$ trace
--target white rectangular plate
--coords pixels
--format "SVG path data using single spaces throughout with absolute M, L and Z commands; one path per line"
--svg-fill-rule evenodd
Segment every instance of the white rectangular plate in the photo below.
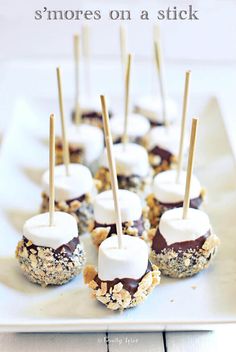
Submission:
M 40 178 L 43 171 L 47 166 L 48 153 L 45 141 L 47 134 L 48 121 L 47 117 L 52 108 L 48 109 L 46 102 L 30 105 L 23 101 L 19 101 L 15 110 L 15 117 L 2 147 L 0 161 L 0 200 L 1 204 L 0 221 L 1 225 L 0 240 L 0 331 L 127 331 L 207 329 L 214 324 L 236 322 L 235 288 L 236 284 L 236 241 L 235 237 L 236 223 L 236 172 L 235 163 L 225 130 L 217 99 L 211 99 L 201 116 L 197 147 L 196 167 L 195 171 L 207 191 L 206 209 L 211 219 L 215 232 L 221 238 L 221 247 L 214 263 L 209 269 L 192 278 L 181 280 L 162 278 L 161 284 L 146 301 L 144 304 L 121 313 L 111 312 L 90 297 L 89 290 L 83 283 L 82 276 L 61 287 L 42 288 L 27 281 L 20 272 L 14 256 L 15 247 L 21 236 L 21 229 L 24 221 L 40 208 Z M 88 263 L 96 263 L 96 251 L 91 245 L 89 236 L 83 236 L 82 239 L 88 255 Z

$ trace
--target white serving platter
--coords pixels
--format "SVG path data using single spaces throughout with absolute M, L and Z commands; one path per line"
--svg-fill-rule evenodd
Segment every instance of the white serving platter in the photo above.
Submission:
M 236 280 L 236 166 L 224 126 L 220 110 L 216 99 L 211 99 L 202 112 L 198 100 L 196 113 L 200 115 L 200 125 L 198 137 L 196 164 L 195 172 L 207 189 L 208 195 L 205 207 L 211 219 L 214 228 L 221 240 L 221 247 L 214 263 L 209 269 L 192 278 L 181 280 L 162 278 L 161 284 L 146 301 L 144 304 L 121 313 L 111 312 L 90 297 L 89 290 L 83 283 L 82 276 L 61 287 L 42 288 L 27 281 L 20 271 L 14 256 L 15 247 L 21 236 L 21 229 L 24 221 L 38 211 L 41 199 L 40 176 L 47 166 L 48 156 L 46 141 L 48 122 L 46 116 L 54 107 L 51 101 L 49 105 L 44 101 L 30 103 L 20 99 L 16 105 L 14 118 L 1 148 L 0 163 L 0 219 L 1 223 L 0 238 L 0 331 L 36 332 L 61 331 L 124 331 L 177 330 L 198 330 L 209 329 L 215 324 L 236 322 L 236 306 L 235 302 Z M 96 250 L 92 247 L 89 236 L 85 234 L 82 238 L 88 256 L 87 263 L 96 263 Z

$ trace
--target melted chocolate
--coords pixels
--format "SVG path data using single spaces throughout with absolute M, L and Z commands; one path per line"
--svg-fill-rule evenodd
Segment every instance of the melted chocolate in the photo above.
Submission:
M 170 245 L 167 245 L 167 243 L 165 239 L 161 233 L 160 234 L 159 228 L 158 228 L 155 235 L 153 239 L 152 248 L 155 252 L 156 254 L 160 254 L 162 250 L 167 249 L 172 249 L 177 252 L 179 251 L 182 252 L 186 251 L 190 249 L 197 250 L 201 248 L 209 235 L 210 237 L 211 232 L 210 230 L 204 235 L 200 237 L 195 240 L 184 241 L 182 242 L 177 242 Z
M 155 122 L 150 120 L 151 127 L 157 127 L 164 126 L 164 123 L 162 122 Z
M 69 144 L 69 151 L 70 155 L 73 155 L 82 154 L 83 152 L 81 148 L 72 148 Z M 56 149 L 61 150 L 62 152 L 63 148 L 63 145 L 61 141 L 57 141 L 59 142 L 56 142 Z
M 97 111 L 89 111 L 82 114 L 82 119 L 97 119 L 101 121 L 102 121 L 102 113 L 101 113 Z M 72 114 L 72 120 L 75 121 L 75 111 L 73 111 Z M 112 114 L 109 110 L 109 118 L 110 116 L 111 118 Z
M 192 199 L 190 199 L 190 208 L 193 208 L 198 209 L 202 203 L 203 200 L 201 194 L 197 197 Z M 158 202 L 159 204 L 164 207 L 169 209 L 183 207 L 183 202 L 169 203 L 163 203 L 159 201 Z
M 109 281 L 103 281 L 99 279 L 98 274 L 94 279 L 94 280 L 98 285 L 100 288 L 102 282 L 106 282 L 107 284 L 107 290 L 109 291 L 110 288 L 113 287 L 120 282 L 123 284 L 123 288 L 128 291 L 131 295 L 133 298 L 133 296 L 137 290 L 139 284 L 145 275 L 151 271 L 152 271 L 152 266 L 149 260 L 148 263 L 147 269 L 143 276 L 139 279 L 135 280 L 136 279 L 127 278 L 119 279 L 117 278 L 113 280 Z
M 75 237 L 70 241 L 67 243 L 62 245 L 55 250 L 50 247 L 43 246 L 39 246 L 32 243 L 31 245 L 27 245 L 27 243 L 30 241 L 25 237 L 23 235 L 23 239 L 25 247 L 27 247 L 28 251 L 31 249 L 35 250 L 38 254 L 38 248 L 51 248 L 49 249 L 53 252 L 53 256 L 56 258 L 58 254 L 59 254 L 65 257 L 66 258 L 70 259 L 70 258 L 73 254 L 77 246 L 80 242 L 79 237 Z
M 65 202 L 69 207 L 71 203 L 75 201 L 83 202 L 86 198 L 86 195 L 85 194 L 81 196 L 80 197 L 68 200 L 65 200 Z M 59 201 L 60 202 L 55 201 L 55 205 L 57 205 L 61 202 Z M 47 195 L 46 197 L 49 202 L 49 198 Z
M 165 161 L 164 160 L 168 162 L 169 165 L 171 163 L 171 159 L 173 155 L 172 153 L 167 150 L 161 148 L 157 146 L 154 147 L 154 148 L 149 151 L 149 153 L 159 156 L 161 159 L 161 161 Z
M 116 226 L 116 224 L 101 224 L 95 221 L 94 228 L 101 227 L 110 227 L 110 230 L 108 234 L 108 236 L 109 238 L 112 234 L 117 233 Z M 136 220 L 133 221 L 133 225 L 130 227 L 134 227 L 138 229 L 138 235 L 141 236 L 142 236 L 143 230 L 144 232 L 143 219 L 141 215 L 140 219 Z M 126 227 L 127 222 L 123 222 L 122 225 L 122 226 L 123 231 Z

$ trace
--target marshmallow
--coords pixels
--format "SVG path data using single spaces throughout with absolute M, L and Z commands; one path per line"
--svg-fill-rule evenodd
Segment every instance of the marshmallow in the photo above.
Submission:
M 114 206 L 113 194 L 111 190 L 100 193 L 96 196 L 94 202 L 94 213 L 95 221 L 101 224 L 114 224 L 116 221 L 116 215 L 115 211 Z M 119 189 L 118 192 L 118 196 L 121 214 L 122 222 L 138 220 L 142 214 L 142 207 L 140 199 L 137 194 L 134 193 L 127 190 L 123 190 Z
M 82 165 L 78 164 L 69 164 L 69 174 L 67 177 L 64 165 L 59 165 L 55 167 L 54 183 L 55 191 L 55 199 L 58 203 L 60 201 L 72 200 L 92 191 L 93 187 L 93 181 L 92 176 L 90 170 L 86 167 Z M 49 196 L 49 169 L 42 175 L 42 182 L 43 192 Z
M 148 263 L 148 248 L 146 242 L 140 239 L 141 238 L 125 235 L 123 235 L 122 240 L 123 248 L 119 249 L 118 246 L 118 237 L 119 236 L 115 235 L 108 238 L 102 242 L 99 248 L 98 261 L 98 276 L 100 280 L 106 281 L 110 281 L 119 278 L 117 279 L 129 278 L 137 280 L 141 278 L 145 273 L 147 269 Z
M 49 226 L 49 212 L 40 214 L 30 218 L 24 223 L 23 230 L 23 235 L 35 245 L 53 248 L 55 250 L 61 246 L 61 245 L 66 244 L 70 241 L 75 237 L 78 237 L 78 232 L 77 223 L 74 217 L 68 213 L 62 212 L 54 212 L 54 226 Z
M 104 146 L 103 133 L 101 129 L 95 126 L 90 125 L 82 123 L 78 125 L 74 124 L 69 125 L 67 131 L 67 136 L 69 144 L 72 144 L 78 148 L 83 150 L 85 162 L 86 164 L 90 164 L 97 160 L 101 154 Z
M 137 114 L 132 113 L 128 115 L 128 120 L 127 133 L 129 137 L 133 140 L 136 138 L 138 138 L 142 137 L 148 132 L 150 128 L 150 124 L 146 117 L 143 116 L 138 114 Z M 116 115 L 110 119 L 110 126 L 112 135 L 114 139 L 115 140 L 121 137 L 122 137 L 124 130 L 124 116 L 122 115 Z
M 137 112 L 145 116 L 150 119 L 151 122 L 156 123 L 163 123 L 162 110 L 162 104 L 161 100 L 154 96 L 145 96 L 143 97 L 142 97 L 137 101 L 135 105 L 136 109 Z M 167 99 L 166 103 L 167 109 L 167 117 L 169 122 L 173 122 L 177 117 L 178 112 L 176 103 L 172 100 L 171 99 Z
M 200 237 L 205 235 L 211 228 L 208 215 L 205 213 L 197 209 L 189 208 L 187 220 L 182 218 L 183 214 L 183 208 L 175 208 L 165 212 L 162 216 L 160 220 L 159 226 L 159 230 L 162 235 L 165 239 L 168 245 L 179 242 L 189 241 L 193 241 Z
M 176 183 L 177 171 L 175 170 L 167 170 L 169 171 L 162 172 L 155 176 L 153 183 L 153 192 L 155 197 L 159 202 L 164 203 L 176 203 L 184 201 L 185 192 L 186 176 L 186 171 L 182 171 L 180 174 L 179 181 L 180 182 Z M 201 187 L 200 183 L 196 177 L 192 175 L 190 191 L 190 199 L 198 198 L 201 192 Z
M 116 165 L 117 173 L 119 175 L 125 176 L 127 177 L 132 175 L 136 175 L 142 177 L 147 176 L 149 171 L 149 164 L 147 150 L 146 152 L 145 148 L 137 144 L 132 143 L 128 143 L 124 146 L 121 142 L 113 146 L 114 157 Z M 108 162 L 106 150 L 105 150 L 101 158 L 100 162 L 100 166 L 108 168 Z
M 178 153 L 180 138 L 180 131 L 181 133 L 179 126 L 175 125 L 171 125 L 167 128 L 163 126 L 160 126 L 152 128 L 146 137 L 147 150 L 150 151 L 155 147 L 157 146 L 162 149 L 169 151 L 172 155 L 177 155 Z M 185 142 L 186 138 L 185 136 L 184 145 L 186 149 L 186 144 Z

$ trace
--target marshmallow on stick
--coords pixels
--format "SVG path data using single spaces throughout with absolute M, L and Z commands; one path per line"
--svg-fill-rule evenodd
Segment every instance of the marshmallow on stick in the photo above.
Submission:
M 208 267 L 209 264 L 216 252 L 219 242 L 218 238 L 213 233 L 208 216 L 203 212 L 197 209 L 189 208 L 190 202 L 191 185 L 196 138 L 198 119 L 192 118 L 192 124 L 187 173 L 186 177 L 184 202 L 183 207 L 168 210 L 161 216 L 159 224 L 152 242 L 152 247 L 151 260 L 159 266 L 163 274 L 169 276 L 179 278 L 191 276 Z
M 54 173 L 55 151 L 54 116 L 50 115 L 50 156 L 49 160 L 50 164 L 49 171 L 49 212 L 35 216 L 26 221 L 23 227 L 23 239 L 17 244 L 16 254 L 20 267 L 24 274 L 29 280 L 42 286 L 53 285 L 61 285 L 67 282 L 80 273 L 85 262 L 85 255 L 79 240 L 77 225 L 76 221 L 72 215 L 61 212 L 55 212 L 54 195 Z
M 138 237 L 123 235 L 122 230 L 121 216 L 118 198 L 118 187 L 114 160 L 112 152 L 112 141 L 109 127 L 109 123 L 105 99 L 102 95 L 101 100 L 103 113 L 105 134 L 109 163 L 109 168 L 111 173 L 112 187 L 114 202 L 114 206 L 116 217 L 116 228 L 118 234 L 107 238 L 102 242 L 99 248 L 98 259 L 98 273 L 93 266 L 86 267 L 84 273 L 84 279 L 94 291 L 94 296 L 102 303 L 106 305 L 108 309 L 115 310 L 123 310 L 137 305 L 143 301 L 160 281 L 160 273 L 157 267 L 150 264 L 148 260 L 148 248 L 145 242 Z M 116 296 L 115 292 L 120 293 Z
M 134 193 L 127 190 L 118 189 L 118 195 L 121 214 L 122 226 L 123 234 L 134 236 L 140 236 L 140 238 L 145 239 L 150 226 L 147 217 L 147 212 L 143 211 L 141 201 L 138 195 Z M 113 233 L 117 233 L 116 228 L 116 217 L 112 192 L 111 190 L 100 193 L 96 196 L 94 200 L 94 226 L 91 235 L 94 245 L 98 247 L 106 238 L 110 237 Z

